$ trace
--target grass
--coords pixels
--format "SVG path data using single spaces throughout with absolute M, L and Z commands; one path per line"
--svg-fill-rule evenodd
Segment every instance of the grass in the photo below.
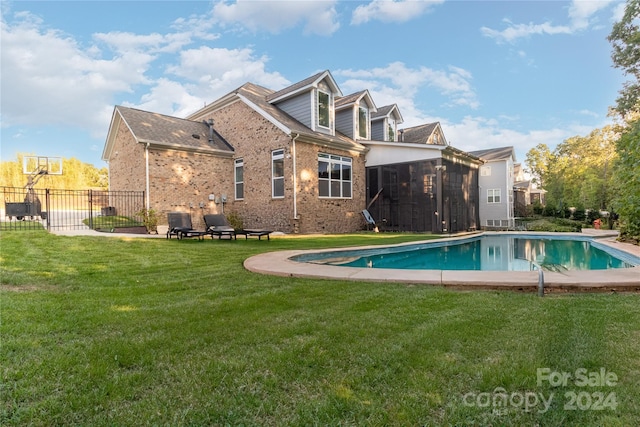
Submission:
M 96 216 L 92 218 L 91 228 L 97 230 L 109 230 L 117 228 L 126 227 L 131 227 L 144 226 L 143 222 L 133 218 L 125 216 L 110 215 L 108 216 Z M 82 221 L 85 225 L 89 226 L 89 218 Z
M 617 426 L 640 425 L 640 298 L 638 294 L 596 294 L 536 296 L 532 294 L 493 291 L 461 292 L 436 287 L 263 276 L 244 271 L 242 263 L 248 256 L 270 250 L 338 247 L 351 245 L 399 243 L 428 237 L 408 234 L 367 234 L 219 241 L 54 236 L 44 232 L 4 232 L 0 235 L 1 277 L 0 425 L 381 425 L 472 425 Z M 580 367 L 593 374 L 603 368 L 617 376 L 617 385 L 582 387 L 571 381 L 565 386 L 537 385 L 537 368 L 574 374 Z M 582 407 L 599 392 L 616 396 L 617 409 L 565 410 L 571 393 L 580 394 Z M 546 413 L 540 405 L 528 411 L 515 403 L 529 392 L 555 397 Z M 485 405 L 477 396 L 499 397 L 503 391 L 513 401 L 503 406 Z

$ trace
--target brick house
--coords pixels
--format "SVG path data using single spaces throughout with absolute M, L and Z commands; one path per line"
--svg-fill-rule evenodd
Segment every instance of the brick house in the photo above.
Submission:
M 242 217 L 245 227 L 274 229 L 288 233 L 347 232 L 362 229 L 361 211 L 365 203 L 365 146 L 336 131 L 335 100 L 343 96 L 329 71 L 324 71 L 277 92 L 249 83 L 244 85 L 184 119 L 180 119 L 116 106 L 102 157 L 109 163 L 111 190 L 147 190 L 148 206 L 165 213 L 171 211 L 191 211 L 194 223 L 200 222 L 203 213 L 235 212 Z
M 203 214 L 232 212 L 240 215 L 246 228 L 266 228 L 287 233 L 340 233 L 361 230 L 364 226 L 361 212 L 371 201 L 372 188 L 382 185 L 383 181 L 367 184 L 374 168 L 386 167 L 385 171 L 418 162 L 425 174 L 407 178 L 423 180 L 425 190 L 429 179 L 438 191 L 429 193 L 414 192 L 400 204 L 394 201 L 391 187 L 379 192 L 375 201 L 404 217 L 402 203 L 412 204 L 413 217 L 417 209 L 421 217 L 437 218 L 445 213 L 446 201 L 455 199 L 460 212 L 449 214 L 459 229 L 475 228 L 477 220 L 477 194 L 477 159 L 447 145 L 439 123 L 397 131 L 403 120 L 396 104 L 378 108 L 367 90 L 344 96 L 329 71 L 323 71 L 279 91 L 274 91 L 251 83 L 247 83 L 183 119 L 119 106 L 115 106 L 102 158 L 109 163 L 110 190 L 145 190 L 147 206 L 161 212 L 160 218 L 166 225 L 166 212 L 190 211 L 195 227 L 201 227 Z M 449 225 L 435 219 L 431 221 L 400 221 L 394 229 L 437 232 L 452 229 Z M 447 162 L 466 178 L 455 180 L 449 185 L 441 167 Z M 390 211 L 375 208 L 374 213 L 381 219 L 393 218 Z M 431 204 L 423 203 L 426 196 Z

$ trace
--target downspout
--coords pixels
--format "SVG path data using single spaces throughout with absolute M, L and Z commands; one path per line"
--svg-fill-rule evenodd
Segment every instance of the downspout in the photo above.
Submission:
M 150 196 L 149 191 L 150 193 L 149 171 L 149 142 L 147 142 L 145 148 L 145 183 L 146 201 L 145 199 L 146 209 L 149 210 L 150 208 Z
M 297 168 L 296 163 L 297 165 L 296 158 L 296 140 L 299 136 L 299 134 L 296 134 L 295 137 L 292 137 L 292 146 L 293 168 L 293 219 L 296 220 L 298 219 L 297 202 Z

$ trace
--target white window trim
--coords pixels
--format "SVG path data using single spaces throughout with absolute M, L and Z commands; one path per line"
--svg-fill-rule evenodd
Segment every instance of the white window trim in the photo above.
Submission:
M 499 189 L 488 189 L 487 192 L 487 199 L 486 199 L 488 204 L 502 204 L 501 189 L 497 188 Z M 491 198 L 492 196 L 493 200 L 494 201 L 489 201 L 490 196 Z M 498 196 L 498 200 L 496 203 L 496 194 Z
M 284 172 L 282 177 L 278 177 L 274 176 L 274 160 L 284 160 L 284 149 L 279 149 L 271 151 L 271 176 L 272 198 L 277 199 L 284 199 L 284 185 L 283 186 L 283 195 L 275 196 L 275 185 L 276 179 L 282 180 L 284 184 Z
M 369 125 L 368 127 L 369 121 L 369 108 L 365 106 L 359 105 L 357 111 L 357 125 L 358 129 L 357 132 L 358 138 L 368 140 L 369 138 Z M 360 127 L 360 115 L 361 111 L 365 111 L 365 126 L 364 135 L 361 134 L 362 129 Z
M 326 130 L 331 131 L 332 119 L 332 94 L 321 89 L 317 89 L 316 100 L 316 105 L 317 125 L 318 127 Z M 328 126 L 322 125 L 320 122 L 320 101 L 319 99 L 320 93 L 326 94 L 328 97 L 328 114 L 329 122 Z
M 339 180 L 340 184 L 340 196 L 335 196 L 331 195 L 325 196 L 319 194 L 319 185 L 318 188 L 319 199 L 353 199 L 353 159 L 349 157 L 328 154 L 326 153 L 318 153 L 318 162 L 322 161 L 330 164 L 329 165 L 328 170 L 329 174 L 329 178 L 318 178 L 318 182 L 323 181 L 327 181 L 328 183 L 329 193 L 331 193 L 331 185 L 332 179 L 330 178 L 331 174 L 331 168 L 333 164 L 349 165 L 351 170 L 350 181 L 343 181 L 341 177 Z M 349 182 L 350 192 L 351 196 L 342 196 L 342 183 Z
M 243 200 L 244 198 L 244 170 L 243 171 L 243 180 L 241 181 L 237 181 L 237 169 L 240 168 L 244 169 L 244 161 L 241 157 L 240 159 L 236 159 L 234 163 L 234 192 L 235 200 Z M 242 184 L 243 190 L 243 196 L 239 198 L 237 193 L 238 184 Z
M 385 137 L 387 141 L 394 142 L 397 140 L 397 130 L 396 123 L 395 119 L 388 117 L 386 121 Z M 390 139 L 389 133 L 390 127 L 392 132 L 392 138 L 394 139 Z

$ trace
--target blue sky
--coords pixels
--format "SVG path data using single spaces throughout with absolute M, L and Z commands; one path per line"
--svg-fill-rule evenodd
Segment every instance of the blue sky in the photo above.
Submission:
M 541 142 L 552 148 L 570 136 L 582 135 L 610 123 L 607 113 L 622 86 L 625 76 L 611 65 L 611 46 L 606 39 L 614 22 L 621 17 L 625 3 L 618 1 L 347 1 L 1 1 L 1 160 L 14 160 L 17 152 L 47 156 L 74 157 L 102 168 L 101 156 L 114 105 L 123 105 L 183 117 L 249 81 L 276 90 L 328 68 L 345 95 L 368 88 L 377 106 L 398 103 L 407 127 L 439 121 L 450 144 L 465 151 L 513 145 L 519 161 L 524 162 L 527 151 Z

